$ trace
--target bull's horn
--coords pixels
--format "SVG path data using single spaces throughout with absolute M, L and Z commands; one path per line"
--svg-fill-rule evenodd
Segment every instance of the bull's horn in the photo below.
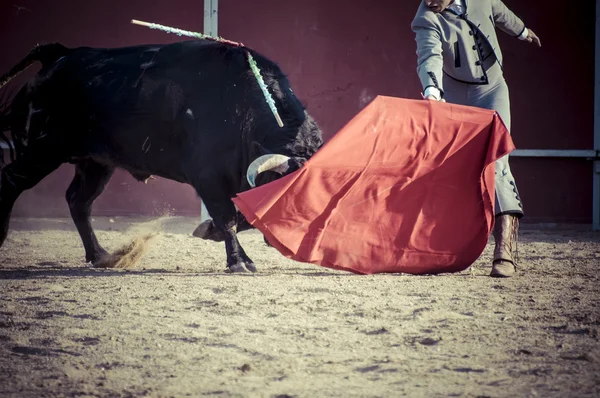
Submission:
M 271 154 L 265 155 L 259 157 L 250 164 L 247 170 L 247 179 L 251 187 L 255 188 L 255 182 L 256 176 L 260 173 L 270 170 L 276 171 L 282 173 L 284 173 L 289 167 L 287 163 L 290 158 L 284 155 L 278 154 Z

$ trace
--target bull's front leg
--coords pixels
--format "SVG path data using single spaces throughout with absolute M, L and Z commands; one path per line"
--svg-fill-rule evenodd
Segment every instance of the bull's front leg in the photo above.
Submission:
M 234 206 L 231 202 L 227 205 L 212 205 L 206 202 L 205 204 L 210 214 L 213 215 L 213 221 L 216 228 L 221 231 L 224 237 L 227 259 L 227 267 L 226 272 L 256 272 L 256 268 L 253 262 L 247 255 L 238 240 L 236 233 L 236 211 Z
M 232 227 L 225 231 L 225 241 L 227 257 L 227 267 L 226 272 L 246 272 L 244 271 L 256 272 L 256 268 L 253 262 L 246 254 L 243 248 L 239 242 L 235 231 Z

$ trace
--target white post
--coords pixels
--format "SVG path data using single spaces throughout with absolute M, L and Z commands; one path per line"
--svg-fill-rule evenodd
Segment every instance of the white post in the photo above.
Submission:
M 594 147 L 597 157 L 600 153 L 600 0 L 596 0 L 595 40 L 595 68 L 594 122 Z M 593 195 L 593 230 L 600 231 L 600 160 L 594 160 Z
M 218 37 L 218 0 L 204 0 L 204 22 L 203 33 L 210 36 L 214 37 Z M 212 219 L 201 197 L 201 222 L 204 222 L 205 220 Z
M 204 28 L 203 33 L 210 36 L 217 37 L 218 35 L 218 0 L 204 0 Z

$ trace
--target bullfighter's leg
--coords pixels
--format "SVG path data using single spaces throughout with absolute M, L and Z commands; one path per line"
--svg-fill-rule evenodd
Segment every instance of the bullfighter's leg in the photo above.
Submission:
M 86 261 L 94 264 L 104 256 L 109 254 L 101 246 L 96 237 L 91 224 L 90 219 L 93 201 L 103 192 L 114 171 L 114 167 L 101 164 L 91 160 L 85 160 L 76 165 L 75 176 L 66 192 L 66 197 L 72 218 L 80 236 L 85 249 Z
M 509 162 L 509 156 L 506 155 L 495 162 L 495 184 L 496 188 L 495 203 L 495 222 L 493 234 L 495 242 L 495 246 L 490 277 L 511 277 L 516 273 L 517 259 L 516 255 L 519 221 L 523 214 L 523 207 L 515 179 L 512 174 Z M 483 108 L 496 110 L 505 124 L 509 132 L 511 128 L 511 118 L 508 86 L 500 74 L 497 64 L 488 73 L 493 76 L 494 69 L 498 76 L 495 84 L 485 90 L 480 87 L 471 90 L 471 95 L 476 104 Z
M 256 272 L 256 268 L 252 260 L 246 254 L 239 242 L 236 235 L 236 209 L 232 202 L 227 198 L 220 201 L 206 200 L 205 204 L 209 212 L 213 217 L 213 221 L 216 228 L 223 234 L 225 243 L 227 259 L 227 268 L 226 272 L 246 272 L 244 271 Z
M 33 187 L 49 174 L 58 168 L 62 163 L 62 161 L 54 160 L 48 160 L 41 157 L 22 157 L 17 159 L 2 169 L 0 180 L 0 248 L 4 242 L 8 233 L 11 213 L 15 202 L 22 192 Z
M 523 215 L 523 206 L 518 191 L 515 179 L 512 174 L 509 163 L 509 156 L 506 155 L 495 162 L 495 223 L 493 232 L 495 245 L 491 276 L 496 277 L 509 277 L 515 274 L 517 263 L 515 255 L 517 243 L 519 220 Z M 469 85 L 457 82 L 450 78 L 444 80 L 446 99 L 451 102 L 488 109 L 496 110 L 509 131 L 511 130 L 511 119 L 509 93 L 508 87 L 503 76 L 499 65 L 495 63 L 487 72 L 490 79 L 490 85 Z

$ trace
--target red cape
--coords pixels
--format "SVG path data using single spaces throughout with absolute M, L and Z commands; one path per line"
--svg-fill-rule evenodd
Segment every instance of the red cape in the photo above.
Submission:
M 233 201 L 249 222 L 261 231 L 275 248 L 288 258 L 321 266 L 364 274 L 393 272 L 414 274 L 456 272 L 468 268 L 484 251 L 494 220 L 494 161 L 515 149 L 510 135 L 498 114 L 494 111 L 440 102 L 379 96 L 342 128 L 299 170 L 280 179 L 237 195 Z

